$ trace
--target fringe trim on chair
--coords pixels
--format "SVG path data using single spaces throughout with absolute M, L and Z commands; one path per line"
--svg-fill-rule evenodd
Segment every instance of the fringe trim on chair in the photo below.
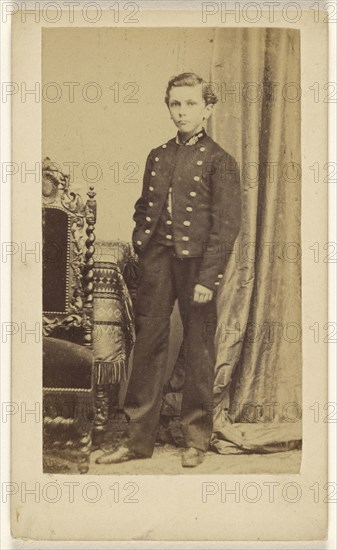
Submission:
M 125 359 L 121 359 L 114 361 L 96 361 L 94 371 L 94 379 L 96 384 L 100 385 L 116 383 L 127 380 L 127 364 Z

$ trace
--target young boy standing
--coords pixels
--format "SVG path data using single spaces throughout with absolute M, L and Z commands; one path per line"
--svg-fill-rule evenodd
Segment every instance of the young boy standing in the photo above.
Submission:
M 231 249 L 240 227 L 240 185 L 238 168 L 234 159 L 206 134 L 204 125 L 217 101 L 212 86 L 193 73 L 184 73 L 169 81 L 165 100 L 172 119 L 178 130 L 176 137 L 151 151 L 147 159 L 141 196 L 135 205 L 133 243 L 135 250 L 139 256 L 139 282 L 135 310 L 136 338 L 132 371 L 125 401 L 124 409 L 130 420 L 122 445 L 114 452 L 103 455 L 97 459 L 98 463 L 115 463 L 152 456 L 156 438 L 167 362 L 170 319 L 174 303 L 177 298 L 183 325 L 186 363 L 180 420 L 186 446 L 182 456 L 182 466 L 194 467 L 201 463 L 208 448 L 212 430 L 212 408 L 215 358 L 214 351 L 214 336 L 216 325 L 216 308 L 215 293 L 224 272 L 226 257 Z

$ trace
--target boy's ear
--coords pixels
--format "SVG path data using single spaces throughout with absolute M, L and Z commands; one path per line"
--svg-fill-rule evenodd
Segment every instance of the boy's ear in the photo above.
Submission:
M 208 104 L 205 108 L 205 117 L 204 117 L 206 120 L 211 116 L 213 108 L 213 104 Z

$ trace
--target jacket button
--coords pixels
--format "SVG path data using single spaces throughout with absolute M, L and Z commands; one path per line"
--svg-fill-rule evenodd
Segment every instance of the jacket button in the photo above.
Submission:
M 205 147 L 201 146 L 203 147 L 200 147 L 200 151 L 203 152 L 205 151 Z
M 218 274 L 218 278 L 221 279 L 222 279 L 224 275 L 222 274 Z
M 168 225 L 172 225 L 172 221 L 171 220 L 167 220 L 166 223 Z
M 146 219 L 146 221 L 150 222 L 151 221 L 151 217 L 147 216 Z
M 217 286 L 221 283 L 219 282 L 215 282 L 214 285 Z
M 153 202 L 149 202 L 149 206 L 152 207 L 154 203 Z
M 167 234 L 166 237 L 166 239 L 170 239 L 168 240 L 172 239 L 172 235 L 171 234 Z
M 151 173 L 151 176 L 155 176 L 156 174 L 155 170 L 154 172 L 153 170 Z
M 167 148 L 167 144 L 163 144 L 162 147 L 163 149 Z
M 154 191 L 154 187 L 153 186 L 149 186 L 149 191 Z
M 145 232 L 147 234 L 151 233 L 150 232 L 150 229 L 146 229 Z
M 203 163 L 203 161 L 199 160 L 199 162 L 198 160 L 196 164 L 199 166 L 201 166 Z
M 190 224 L 191 222 L 187 220 L 186 219 L 183 223 L 184 226 L 190 226 Z
M 155 157 L 155 161 L 158 162 L 159 161 L 159 157 Z
M 186 211 L 191 212 L 192 212 L 193 208 L 192 210 L 192 207 L 188 206 L 187 208 L 186 206 Z
M 192 191 L 190 192 L 190 196 L 195 197 L 196 196 L 196 192 Z
M 141 244 L 142 246 L 142 241 L 138 240 L 137 240 L 136 244 L 140 246 Z
M 182 254 L 185 255 L 189 255 L 189 250 L 182 250 Z
M 183 236 L 182 239 L 184 241 L 189 241 L 189 237 L 187 236 Z
M 193 180 L 194 178 L 194 181 L 198 182 L 196 181 L 200 181 L 200 177 L 198 176 L 194 176 Z

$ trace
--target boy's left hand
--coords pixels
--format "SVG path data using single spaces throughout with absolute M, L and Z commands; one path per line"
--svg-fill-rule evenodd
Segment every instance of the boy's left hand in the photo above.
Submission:
M 200 284 L 196 284 L 194 288 L 194 292 L 193 301 L 200 304 L 202 303 L 206 303 L 212 300 L 213 296 L 213 291 L 206 287 Z

